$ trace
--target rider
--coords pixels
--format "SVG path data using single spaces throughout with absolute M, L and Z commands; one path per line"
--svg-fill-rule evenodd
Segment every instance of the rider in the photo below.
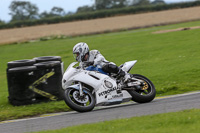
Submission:
M 83 42 L 79 42 L 81 43 L 77 43 L 73 48 L 73 54 L 75 58 L 79 63 L 80 61 L 80 66 L 84 65 L 88 65 L 88 64 L 96 66 L 97 65 L 105 72 L 109 73 L 113 73 L 117 74 L 118 79 L 119 78 L 123 77 L 125 82 L 130 78 L 130 74 L 129 74 L 121 69 L 113 63 L 106 60 L 102 54 L 97 50 L 93 50 L 89 51 L 89 48 L 87 44 Z

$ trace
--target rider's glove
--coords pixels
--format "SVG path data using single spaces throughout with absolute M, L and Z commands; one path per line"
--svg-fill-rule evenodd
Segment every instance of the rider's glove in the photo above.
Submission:
M 86 61 L 84 62 L 86 66 L 90 66 L 94 64 L 94 61 Z

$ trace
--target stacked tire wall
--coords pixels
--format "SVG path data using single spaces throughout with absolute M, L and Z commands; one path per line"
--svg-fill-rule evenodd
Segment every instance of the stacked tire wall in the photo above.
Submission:
M 63 91 L 61 83 L 63 71 L 63 67 L 61 57 L 57 56 L 46 56 L 42 57 L 37 57 L 33 59 L 27 60 L 20 60 L 8 62 L 7 75 L 8 89 L 9 95 L 8 99 L 11 104 L 16 106 L 23 105 L 32 104 L 42 102 L 59 100 L 63 99 L 62 97 Z

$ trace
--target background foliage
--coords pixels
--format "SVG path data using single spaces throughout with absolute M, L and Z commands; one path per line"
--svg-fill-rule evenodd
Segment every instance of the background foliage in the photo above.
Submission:
M 183 3 L 171 4 L 140 4 L 140 6 L 131 6 L 119 8 L 104 8 L 100 10 L 96 10 L 92 7 L 85 6 L 85 8 L 79 8 L 77 12 L 78 13 L 72 14 L 70 13 L 66 14 L 64 10 L 62 8 L 56 7 L 52 8 L 50 12 L 44 12 L 37 17 L 41 19 L 36 19 L 35 15 L 37 14 L 37 10 L 35 9 L 33 14 L 31 15 L 25 16 L 24 15 L 24 19 L 20 19 L 23 15 L 23 12 L 21 16 L 19 13 L 19 20 L 18 18 L 14 19 L 14 17 L 17 15 L 13 13 L 13 19 L 10 23 L 5 23 L 0 21 L 0 29 L 13 28 L 19 27 L 30 26 L 45 24 L 51 24 L 65 22 L 81 20 L 95 19 L 98 18 L 109 17 L 119 15 L 129 14 L 133 14 L 158 11 L 173 9 L 184 8 L 198 6 L 200 5 L 200 1 L 196 1 L 194 2 Z M 21 9 L 25 10 L 22 5 Z M 31 14 L 30 12 L 27 14 Z M 25 18 L 29 18 L 27 19 L 25 19 Z

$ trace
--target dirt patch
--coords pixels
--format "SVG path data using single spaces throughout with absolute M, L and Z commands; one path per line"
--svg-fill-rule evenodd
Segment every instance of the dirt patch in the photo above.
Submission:
M 59 36 L 57 35 L 73 36 L 89 34 L 100 33 L 116 31 L 122 30 L 133 29 L 148 27 L 162 25 L 184 22 L 195 20 L 200 20 L 200 7 L 191 7 L 193 8 L 178 9 L 165 11 L 146 13 L 142 14 L 128 15 L 97 19 L 93 20 L 88 20 L 72 22 L 69 22 L 57 24 L 45 25 L 29 27 L 10 29 L 8 29 L 0 30 L 0 44 L 5 44 L 17 42 L 21 42 L 29 40 L 33 40 L 41 37 L 50 36 Z
M 190 27 L 180 28 L 167 30 L 164 30 L 153 32 L 154 34 L 158 34 L 171 32 L 182 31 L 187 30 L 200 29 L 200 26 L 196 26 L 194 27 Z

